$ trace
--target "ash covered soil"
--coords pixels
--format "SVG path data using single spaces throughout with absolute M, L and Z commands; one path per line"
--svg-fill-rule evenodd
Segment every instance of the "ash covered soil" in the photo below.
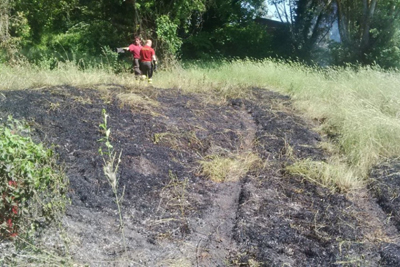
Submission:
M 290 98 L 264 89 L 251 88 L 248 99 L 230 99 L 218 101 L 206 95 L 184 93 L 176 89 L 167 90 L 150 87 L 141 90 L 130 89 L 114 85 L 100 85 L 89 88 L 78 88 L 67 86 L 15 91 L 3 91 L 0 95 L 0 114 L 3 118 L 8 115 L 26 120 L 34 131 L 35 139 L 53 146 L 70 181 L 69 197 L 72 201 L 62 222 L 68 237 L 68 248 L 56 238 L 48 237 L 47 244 L 65 252 L 79 265 L 100 266 L 400 266 L 400 207 L 399 160 L 393 159 L 375 168 L 371 173 L 371 182 L 368 188 L 351 193 L 334 192 L 286 172 L 285 167 L 293 163 L 293 159 L 325 160 L 328 155 L 318 147 L 322 137 L 312 130 L 315 125 L 298 115 L 291 105 Z M 102 108 L 108 112 L 111 131 L 111 142 L 122 155 L 118 173 L 120 194 L 124 193 L 122 208 L 126 249 L 123 245 L 115 197 L 103 173 L 103 162 L 98 150 L 100 145 L 99 141 L 104 135 L 99 126 L 102 121 Z M 258 155 L 265 164 L 249 171 L 241 179 L 217 183 L 203 176 L 199 161 L 210 159 L 214 156 L 227 157 L 251 152 Z

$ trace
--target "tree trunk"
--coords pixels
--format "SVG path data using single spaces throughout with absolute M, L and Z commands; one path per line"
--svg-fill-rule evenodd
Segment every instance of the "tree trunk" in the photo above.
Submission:
M 362 37 L 360 43 L 360 48 L 361 58 L 363 58 L 366 51 L 370 42 L 370 37 L 369 39 L 370 33 L 370 26 L 371 20 L 374 14 L 377 1 L 378 0 L 363 0 L 363 17 L 362 22 L 363 22 L 361 26 L 362 28 Z
M 1 4 L 0 5 L 0 43 L 2 43 L 8 40 L 10 36 L 9 35 L 9 14 L 10 10 L 9 1 L 7 0 L 3 0 Z
M 343 4 L 341 0 L 336 0 L 337 5 L 339 32 L 340 37 L 343 44 L 348 45 L 349 43 L 348 28 L 346 19 L 346 16 Z

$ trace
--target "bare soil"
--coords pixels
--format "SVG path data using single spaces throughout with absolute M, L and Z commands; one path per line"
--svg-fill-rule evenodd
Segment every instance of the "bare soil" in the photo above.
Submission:
M 303 118 L 291 107 L 290 98 L 264 89 L 251 89 L 248 99 L 211 100 L 207 95 L 187 94 L 175 89 L 168 90 L 149 87 L 144 90 L 132 90 L 114 85 L 99 85 L 92 88 L 76 88 L 68 86 L 2 92 L 0 96 L 0 114 L 3 118 L 8 115 L 28 121 L 34 131 L 36 140 L 53 146 L 70 180 L 69 196 L 72 202 L 62 223 L 68 237 L 68 247 L 49 237 L 48 245 L 68 253 L 73 262 L 81 265 L 98 266 L 400 266 L 400 176 L 400 162 L 394 159 L 376 167 L 371 173 L 371 185 L 366 190 L 350 194 L 334 192 L 287 173 L 284 168 L 296 159 L 309 158 L 322 161 L 328 156 L 317 145 L 323 140 L 313 129 L 313 124 Z M 216 154 L 225 155 L 249 151 L 259 154 L 266 166 L 252 170 L 238 181 L 216 183 L 202 176 L 199 161 Z M 102 108 L 108 112 L 114 150 L 122 152 L 122 160 L 118 174 L 120 194 L 124 193 L 122 209 L 127 250 L 123 246 L 114 194 L 103 173 L 103 161 L 98 151 L 103 133 L 98 126 L 102 121 Z M 124 100 L 129 92 L 143 101 L 128 105 Z

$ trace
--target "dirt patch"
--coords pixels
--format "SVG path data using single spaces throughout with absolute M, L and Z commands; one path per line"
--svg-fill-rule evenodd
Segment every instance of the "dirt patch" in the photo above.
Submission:
M 184 94 L 177 90 L 164 90 L 150 87 L 143 91 L 133 92 L 120 86 L 108 85 L 106 89 L 87 88 L 83 89 L 66 86 L 37 90 L 5 91 L 0 100 L 0 114 L 4 117 L 10 114 L 19 119 L 26 119 L 34 130 L 36 140 L 55 145 L 56 150 L 70 180 L 70 195 L 72 203 L 64 220 L 64 226 L 69 234 L 69 251 L 74 262 L 96 266 L 230 266 L 336 266 L 391 266 L 398 261 L 399 243 L 394 237 L 397 233 L 390 222 L 384 224 L 385 216 L 367 193 L 362 201 L 356 201 L 349 196 L 334 193 L 284 172 L 284 168 L 294 157 L 325 160 L 324 152 L 316 146 L 321 139 L 319 135 L 311 130 L 311 124 L 295 114 L 288 97 L 260 89 L 253 89 L 249 100 L 234 99 L 219 103 L 204 102 L 205 96 L 193 94 Z M 127 251 L 123 248 L 113 193 L 102 172 L 102 160 L 98 152 L 102 108 L 107 110 L 113 145 L 117 151 L 123 151 L 119 174 L 121 191 L 124 187 L 123 213 Z M 216 153 L 223 155 L 242 152 L 256 152 L 264 163 L 264 167 L 253 170 L 237 182 L 215 183 L 200 175 L 199 162 Z M 369 215 L 377 221 L 372 225 L 364 222 Z
M 399 159 L 393 159 L 382 163 L 374 168 L 371 172 L 372 183 L 371 183 L 370 187 L 375 194 L 377 199 L 378 203 L 386 213 L 388 216 L 388 220 L 392 221 L 397 229 L 400 230 L 400 163 Z
M 385 214 L 384 221 L 391 226 L 396 228 L 398 231 L 391 230 L 394 236 L 394 238 L 390 240 L 386 240 L 386 249 L 381 252 L 383 263 L 389 266 L 400 266 L 400 252 L 397 245 L 399 244 L 400 237 L 398 233 L 400 229 L 400 163 L 398 157 L 394 159 L 390 159 L 378 165 L 373 168 L 370 175 L 371 179 L 371 183 L 368 187 L 377 201 L 376 202 L 381 208 Z

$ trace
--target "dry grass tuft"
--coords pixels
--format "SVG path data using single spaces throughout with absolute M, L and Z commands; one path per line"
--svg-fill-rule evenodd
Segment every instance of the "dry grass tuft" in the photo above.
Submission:
M 134 109 L 146 110 L 152 112 L 154 108 L 159 106 L 159 104 L 157 101 L 150 98 L 144 95 L 142 95 L 134 93 L 121 93 L 117 95 L 117 99 L 121 101 L 121 105 L 123 106 L 127 105 L 133 108 Z
M 189 267 L 193 266 L 191 262 L 187 259 L 185 258 L 181 258 L 179 259 L 167 259 L 160 262 L 157 266 L 162 266 L 175 267 Z
M 358 177 L 353 170 L 350 169 L 346 163 L 342 163 L 338 160 L 334 160 L 329 162 L 317 161 L 307 159 L 305 160 L 297 160 L 294 164 L 289 166 L 285 168 L 288 172 L 295 175 L 299 175 L 312 182 L 331 189 L 334 191 L 347 192 L 354 189 L 361 188 L 364 186 L 363 180 Z
M 205 176 L 211 180 L 215 182 L 234 182 L 245 176 L 246 173 L 254 169 L 261 168 L 263 164 L 262 160 L 254 153 L 249 152 L 247 153 L 233 155 L 229 157 L 217 155 L 207 156 L 208 159 L 200 161 L 200 165 L 202 170 L 201 174 Z

